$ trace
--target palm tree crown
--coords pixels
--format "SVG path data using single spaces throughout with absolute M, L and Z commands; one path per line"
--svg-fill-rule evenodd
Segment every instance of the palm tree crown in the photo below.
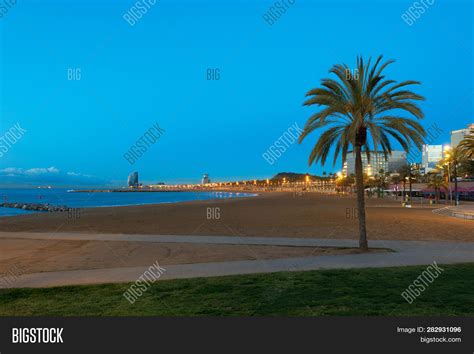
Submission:
M 463 155 L 466 159 L 474 159 L 474 129 L 471 129 L 469 134 L 462 140 L 458 146 Z
M 375 150 L 380 146 L 386 157 L 392 152 L 392 146 L 388 136 L 393 137 L 402 147 L 405 151 L 409 151 L 411 143 L 420 149 L 426 134 L 424 129 L 417 121 L 389 113 L 393 111 L 405 111 L 419 119 L 423 118 L 423 113 L 414 101 L 425 100 L 422 96 L 405 89 L 406 86 L 421 84 L 416 81 L 406 81 L 399 83 L 393 80 L 386 80 L 382 73 L 384 69 L 394 61 L 390 60 L 380 65 L 383 56 L 380 56 L 371 68 L 371 59 L 365 65 L 362 58 L 357 58 L 357 66 L 358 74 L 355 78 L 348 74 L 352 70 L 345 64 L 335 65 L 329 72 L 336 75 L 339 80 L 327 79 L 322 80 L 322 87 L 310 90 L 306 95 L 311 97 L 303 104 L 307 106 L 315 105 L 325 107 L 309 118 L 299 139 L 300 143 L 309 134 L 320 127 L 328 126 L 327 130 L 322 134 L 312 151 L 309 158 L 309 164 L 320 162 L 325 163 L 331 147 L 335 145 L 334 165 L 341 151 L 344 163 L 350 147 L 361 146 L 369 155 L 370 139 Z
M 443 177 L 438 175 L 433 175 L 430 179 L 428 183 L 428 187 L 430 188 L 439 189 L 443 188 L 447 189 L 447 184 Z

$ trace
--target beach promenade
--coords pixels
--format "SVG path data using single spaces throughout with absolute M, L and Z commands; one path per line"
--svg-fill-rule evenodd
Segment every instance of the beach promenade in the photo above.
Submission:
M 296 271 L 322 269 L 338 269 L 375 267 L 377 268 L 414 265 L 447 264 L 474 262 L 474 243 L 447 242 L 407 241 L 378 240 L 370 243 L 372 248 L 388 249 L 392 252 L 375 252 L 371 253 L 288 258 L 190 264 L 166 265 L 162 279 L 171 279 L 190 278 L 287 271 Z M 59 233 L 55 234 L 39 233 L 9 233 L 1 232 L 0 239 L 58 240 L 128 242 L 167 243 L 187 243 L 204 245 L 269 246 L 315 247 L 339 247 L 350 248 L 357 247 L 357 242 L 353 240 L 296 238 L 290 237 L 252 237 L 149 235 L 77 234 Z M 149 266 L 125 267 L 64 271 L 43 272 L 17 275 L 13 287 L 45 287 L 69 285 L 134 282 Z M 1 277 L 0 284 L 5 284 Z
M 413 204 L 411 209 L 402 207 L 401 201 L 373 198 L 367 200 L 367 209 L 370 253 L 361 253 L 358 249 L 357 228 L 358 224 L 354 198 L 313 193 L 299 195 L 281 192 L 262 194 L 256 197 L 123 207 L 83 209 L 78 218 L 68 218 L 62 213 L 36 214 L 1 218 L 0 223 L 0 245 L 5 252 L 0 257 L 0 274 L 7 274 L 12 267 L 19 264 L 23 269 L 15 273 L 12 281 L 2 283 L 12 287 L 37 287 L 76 284 L 92 284 L 135 281 L 149 265 L 158 262 L 167 269 L 162 279 L 169 279 L 334 268 L 386 267 L 429 264 L 435 261 L 439 264 L 474 262 L 474 236 L 472 220 L 456 218 L 442 205 Z

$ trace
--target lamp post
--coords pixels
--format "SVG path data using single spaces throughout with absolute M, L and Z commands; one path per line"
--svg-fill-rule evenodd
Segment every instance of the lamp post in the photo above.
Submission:
M 448 185 L 449 193 L 450 203 L 451 205 L 453 200 L 452 196 L 451 181 L 450 165 L 448 161 L 447 163 L 448 177 Z
M 454 167 L 454 174 L 455 192 L 455 204 L 456 206 L 459 205 L 459 195 L 458 191 L 457 176 L 457 161 L 455 160 L 453 161 Z
M 445 159 L 448 170 L 448 184 L 450 196 L 450 203 L 452 204 L 453 201 L 451 187 L 451 181 L 450 164 L 451 162 L 455 163 L 454 158 L 455 157 L 450 155 L 451 147 L 447 144 L 444 148 L 445 155 Z M 457 191 L 456 167 L 454 163 L 454 165 L 455 183 L 456 183 L 455 190 Z M 457 205 L 457 195 L 456 198 L 455 205 Z
M 409 200 L 410 195 L 409 197 L 410 191 L 408 195 L 406 193 L 406 191 L 405 191 L 403 199 L 404 203 L 407 203 Z M 410 185 L 410 178 L 409 176 L 405 176 L 404 180 L 405 185 L 406 185 L 407 180 Z
M 457 151 L 455 150 L 452 151 L 452 155 L 449 154 L 449 150 L 451 150 L 449 147 L 446 156 L 448 159 L 447 164 L 448 162 L 448 169 L 450 161 L 453 165 L 454 181 L 455 185 L 454 192 L 455 197 L 454 198 L 454 203 L 457 207 L 458 204 L 459 206 L 458 182 L 457 184 Z M 451 175 L 449 175 L 450 177 L 450 183 L 451 181 Z M 451 203 L 452 201 L 452 196 L 451 198 Z

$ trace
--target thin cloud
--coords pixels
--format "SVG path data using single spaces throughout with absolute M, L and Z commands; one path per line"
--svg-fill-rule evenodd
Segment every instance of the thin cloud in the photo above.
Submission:
M 63 172 L 53 166 L 51 167 L 38 167 L 26 169 L 23 168 L 11 167 L 0 169 L 1 184 L 7 186 L 33 186 L 46 185 L 69 186 L 92 186 L 105 184 L 107 181 L 91 175 L 71 171 L 67 172 Z

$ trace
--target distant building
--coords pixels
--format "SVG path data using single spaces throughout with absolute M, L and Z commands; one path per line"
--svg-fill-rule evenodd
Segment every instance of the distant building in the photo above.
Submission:
M 407 160 L 407 156 L 406 152 L 402 151 L 392 151 L 392 153 L 388 158 L 387 162 L 387 166 L 386 170 L 384 167 L 384 172 L 400 172 L 400 171 L 403 167 L 407 165 L 408 161 Z
M 425 171 L 421 163 L 410 163 L 412 173 L 415 174 L 419 174 L 424 175 L 425 173 Z
M 208 174 L 204 174 L 202 178 L 202 184 L 207 184 L 211 183 L 211 181 Z
M 383 152 L 379 151 L 370 151 L 370 161 L 368 161 L 366 153 L 362 153 L 362 158 L 363 172 L 369 176 L 378 175 L 381 169 L 385 172 L 394 172 L 399 170 L 402 166 L 407 164 L 406 153 L 403 151 L 392 151 L 392 155 L 391 153 L 386 160 Z M 353 174 L 355 174 L 355 152 L 348 152 L 347 159 L 343 167 L 343 174 L 346 176 Z
M 129 187 L 138 188 L 139 184 L 138 176 L 138 172 L 134 171 L 136 172 L 132 172 L 128 177 L 128 179 L 127 183 Z
M 453 148 L 459 145 L 459 144 L 465 137 L 471 133 L 471 131 L 474 131 L 474 123 L 470 123 L 472 124 L 468 124 L 467 128 L 453 131 L 452 130 L 450 134 L 451 136 L 451 147 Z
M 426 174 L 427 173 L 433 171 L 436 167 L 436 166 L 443 157 L 443 145 L 423 145 L 422 150 L 422 168 Z

